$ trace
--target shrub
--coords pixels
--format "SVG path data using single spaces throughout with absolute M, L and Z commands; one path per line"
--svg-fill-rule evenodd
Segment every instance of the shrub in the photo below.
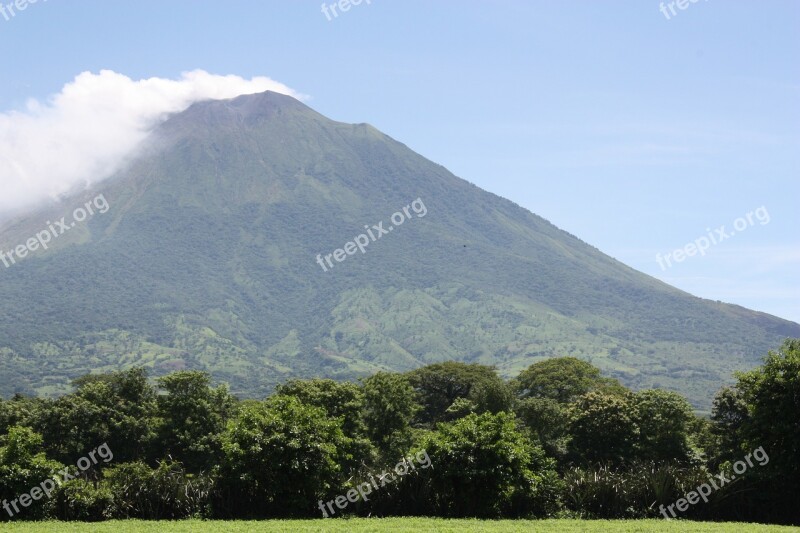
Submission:
M 660 516 L 658 506 L 671 504 L 708 480 L 704 470 L 698 467 L 684 466 L 676 462 L 663 463 L 639 461 L 618 466 L 603 464 L 586 467 L 572 467 L 564 473 L 565 488 L 564 499 L 569 510 L 585 518 L 640 518 Z M 709 508 L 692 507 L 690 513 L 696 516 L 709 512 Z M 711 496 L 716 499 L 720 498 L 721 494 L 715 493 Z
M 113 518 L 122 519 L 134 518 L 152 520 L 176 519 L 205 516 L 209 514 L 209 503 L 214 493 L 214 478 L 206 475 L 189 475 L 179 462 L 162 462 L 155 470 L 141 462 L 119 464 L 104 472 L 104 484 L 113 495 L 113 501 L 109 513 Z
M 29 428 L 16 426 L 10 428 L 8 434 L 3 439 L 4 445 L 0 446 L 0 500 L 12 500 L 19 497 L 19 495 L 28 493 L 47 479 L 52 479 L 63 465 L 55 461 L 49 460 L 42 451 L 42 437 Z M 23 519 L 40 519 L 47 516 L 51 501 L 36 502 L 28 507 L 20 507 L 20 512 L 17 517 Z M 0 517 L 7 518 L 7 511 L 1 511 Z
M 54 505 L 52 514 L 56 519 L 68 521 L 81 521 L 86 522 L 101 521 L 109 518 L 113 502 L 113 496 L 111 490 L 106 486 L 81 479 L 76 479 L 65 482 L 57 489 L 53 496 Z

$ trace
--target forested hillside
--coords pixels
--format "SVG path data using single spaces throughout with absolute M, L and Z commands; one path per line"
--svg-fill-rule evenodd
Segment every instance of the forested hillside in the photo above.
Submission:
M 75 392 L 55 400 L 20 396 L 0 403 L 0 500 L 5 510 L 0 520 L 57 517 L 63 520 L 309 517 L 376 516 L 643 518 L 653 517 L 800 523 L 800 453 L 800 340 L 791 340 L 765 358 L 761 367 L 739 376 L 735 386 L 718 391 L 711 419 L 697 417 L 684 397 L 664 390 L 630 391 L 589 364 L 574 358 L 557 358 L 534 364 L 506 382 L 491 367 L 457 362 L 436 363 L 405 373 L 377 373 L 357 383 L 339 383 L 326 379 L 290 380 L 265 400 L 238 400 L 223 386 L 213 386 L 205 373 L 181 370 L 150 382 L 142 369 L 82 377 L 75 382 Z

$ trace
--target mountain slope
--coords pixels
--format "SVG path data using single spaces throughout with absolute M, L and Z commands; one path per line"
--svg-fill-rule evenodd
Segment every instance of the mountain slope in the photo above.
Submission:
M 47 251 L 38 250 L 9 268 L 0 267 L 0 392 L 63 393 L 69 378 L 85 372 L 145 363 L 159 373 L 181 368 L 207 369 L 242 395 L 262 395 L 285 377 L 316 375 L 350 378 L 382 369 L 403 370 L 448 358 L 494 364 L 507 376 L 544 357 L 571 355 L 586 358 L 633 387 L 663 386 L 684 392 L 697 406 L 706 408 L 714 391 L 736 369 L 749 368 L 786 336 L 800 336 L 800 325 L 735 306 L 701 300 L 629 268 L 511 202 L 474 187 L 366 124 L 351 125 L 331 121 L 290 97 L 269 93 L 201 103 L 167 120 L 153 135 L 146 150 L 125 170 L 102 185 L 8 224 L 0 235 L 0 249 L 9 250 L 102 192 L 110 208 L 56 238 Z M 374 234 L 364 249 L 337 263 L 333 252 L 369 229 Z M 389 217 L 398 211 L 406 221 L 395 227 Z

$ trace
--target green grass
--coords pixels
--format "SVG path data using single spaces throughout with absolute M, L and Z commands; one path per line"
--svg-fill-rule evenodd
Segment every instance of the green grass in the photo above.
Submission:
M 93 524 L 55 522 L 2 524 L 1 531 L 44 533 L 54 532 L 125 533 L 129 532 L 176 533 L 192 533 L 208 531 L 215 533 L 288 532 L 295 533 L 318 532 L 395 532 L 420 531 L 461 533 L 468 532 L 534 532 L 573 533 L 594 531 L 627 533 L 640 532 L 669 532 L 728 533 L 745 532 L 750 533 L 799 531 L 799 528 L 738 523 L 709 523 L 682 521 L 650 520 L 611 521 L 605 520 L 590 521 L 582 520 L 543 520 L 539 521 L 519 520 L 491 521 L 407 518 L 376 519 L 272 521 L 250 521 L 187 521 L 171 522 L 113 521 Z

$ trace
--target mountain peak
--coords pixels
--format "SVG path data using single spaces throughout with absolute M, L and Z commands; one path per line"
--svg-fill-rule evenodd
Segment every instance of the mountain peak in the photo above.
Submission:
M 229 113 L 241 117 L 254 117 L 273 116 L 277 114 L 290 112 L 301 113 L 316 113 L 310 108 L 292 96 L 270 91 L 265 92 L 238 96 L 233 98 L 221 100 L 207 100 L 195 103 L 181 114 L 189 115 Z
M 169 138 L 180 137 L 205 137 L 212 133 L 221 129 L 228 130 L 243 126 L 250 127 L 271 121 L 276 122 L 284 122 L 302 118 L 316 120 L 328 120 L 323 116 L 293 97 L 272 91 L 238 96 L 233 98 L 220 100 L 206 100 L 195 103 L 185 110 L 170 117 L 154 131 L 154 138 L 163 140 L 163 135 Z

